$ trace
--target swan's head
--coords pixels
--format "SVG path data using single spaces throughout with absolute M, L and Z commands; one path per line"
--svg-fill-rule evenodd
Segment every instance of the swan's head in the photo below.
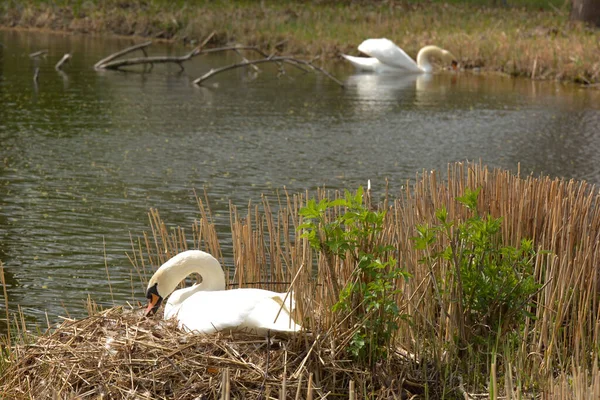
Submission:
M 211 254 L 198 250 L 189 250 L 180 253 L 170 259 L 161 266 L 154 274 L 150 280 L 147 287 L 146 296 L 148 300 L 148 305 L 145 312 L 146 316 L 154 314 L 158 309 L 165 298 L 171 294 L 176 289 L 177 285 L 189 275 L 193 273 L 199 274 L 202 278 L 202 285 L 195 288 L 203 290 L 225 290 L 225 281 L 224 274 L 219 262 Z
M 169 295 L 174 290 L 177 285 L 177 281 L 173 284 L 169 282 L 168 275 L 163 273 L 165 271 L 158 270 L 152 277 L 149 282 L 146 293 L 146 297 L 148 300 L 148 305 L 145 311 L 145 316 L 147 316 L 155 314 L 165 297 Z
M 446 65 L 450 65 L 454 70 L 458 66 L 458 62 L 456 61 L 456 57 L 450 52 L 444 49 L 438 48 L 439 50 L 438 56 L 445 66 Z
M 450 52 L 446 50 L 443 50 L 442 60 L 447 66 L 448 64 L 451 66 L 453 70 L 457 70 L 458 66 L 457 58 Z
M 431 58 L 436 58 L 440 60 L 445 65 L 450 65 L 453 69 L 457 69 L 458 63 L 456 57 L 450 52 L 444 49 L 440 48 L 436 46 L 430 45 L 422 48 L 419 52 L 417 56 L 417 64 L 426 72 L 431 72 L 432 68 L 431 63 Z

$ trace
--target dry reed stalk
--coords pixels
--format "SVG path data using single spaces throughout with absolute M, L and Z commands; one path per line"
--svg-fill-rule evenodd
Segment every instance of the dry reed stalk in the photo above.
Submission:
M 103 252 L 104 260 L 105 272 L 107 277 L 107 281 L 111 298 L 112 303 L 114 306 L 114 296 L 111 281 L 107 262 L 106 249 L 106 245 L 104 235 L 103 238 Z
M 4 271 L 4 267 L 2 261 L 0 261 L 0 282 L 2 285 L 4 299 L 5 311 L 6 324 L 7 336 L 7 344 L 10 348 L 12 346 L 11 327 L 10 315 L 9 308 L 9 303 L 6 286 L 5 276 Z

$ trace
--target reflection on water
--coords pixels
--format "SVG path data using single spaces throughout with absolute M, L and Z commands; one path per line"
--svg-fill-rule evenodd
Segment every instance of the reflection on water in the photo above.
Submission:
M 135 72 L 94 71 L 92 65 L 107 54 L 130 45 L 133 41 L 62 35 L 0 31 L 0 42 L 5 44 L 0 59 L 0 257 L 6 269 L 11 306 L 21 305 L 31 320 L 45 321 L 45 310 L 53 322 L 61 314 L 82 315 L 82 305 L 88 295 L 106 304 L 111 304 L 104 265 L 105 251 L 116 303 L 143 298 L 144 288 L 130 283 L 130 267 L 125 253 L 131 250 L 130 234 L 136 239 L 147 227 L 147 210 L 156 206 L 168 222 L 189 227 L 197 215 L 193 190 L 206 188 L 221 233 L 220 242 L 230 260 L 227 202 L 242 206 L 284 187 L 293 192 L 320 187 L 353 189 L 371 179 L 374 188 L 381 190 L 388 179 L 392 193 L 398 193 L 402 184 L 423 169 L 445 169 L 448 162 L 482 159 L 488 165 L 529 172 L 599 182 L 600 93 L 565 85 L 515 80 L 503 77 L 451 74 L 398 76 L 357 74 L 344 63 L 331 69 L 348 84 L 344 91 L 322 76 L 292 71 L 277 80 L 275 66 L 263 66 L 259 75 L 238 69 L 216 77 L 203 88 L 194 87 L 191 81 L 211 69 L 235 61 L 235 55 L 201 57 L 188 64 L 182 74 L 177 66 L 156 66 L 151 73 Z M 37 89 L 33 86 L 33 65 L 27 54 L 42 49 L 49 49 L 47 60 L 41 63 Z M 74 56 L 62 75 L 54 70 L 54 65 L 68 51 Z M 153 45 L 154 54 L 183 54 L 187 49 Z

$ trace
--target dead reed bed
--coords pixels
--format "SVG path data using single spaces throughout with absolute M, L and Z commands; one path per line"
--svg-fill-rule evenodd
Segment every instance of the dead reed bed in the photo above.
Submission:
M 455 163 L 444 172 L 421 172 L 395 196 L 389 195 L 377 206 L 387 210 L 381 242 L 394 245 L 399 263 L 413 278 L 394 282 L 399 289 L 396 300 L 406 318 L 397 331 L 390 357 L 370 369 L 351 363 L 347 348 L 354 331 L 330 309 L 337 300 L 334 288 L 346 284 L 355 266 L 338 258 L 333 275 L 326 272 L 324 261 L 296 231 L 302 220 L 299 212 L 309 197 L 330 198 L 340 195 L 326 192 L 291 194 L 284 192 L 274 199 L 263 197 L 258 204 L 249 203 L 244 209 L 230 205 L 230 218 L 233 265 L 226 265 L 206 196 L 198 197 L 199 217 L 188 235 L 185 228 L 169 229 L 156 210 L 150 212 L 150 232 L 132 240 L 130 259 L 140 281 L 145 282 L 154 269 L 177 252 L 189 248 L 205 249 L 223 261 L 230 287 L 257 287 L 294 293 L 305 334 L 268 341 L 264 338 L 235 335 L 199 336 L 184 334 L 168 323 L 143 319 L 135 312 L 119 308 L 93 313 L 82 321 L 67 321 L 56 330 L 15 347 L 0 382 L 0 387 L 18 398 L 40 398 L 60 388 L 59 395 L 97 396 L 103 393 L 130 398 L 162 398 L 176 394 L 181 398 L 223 398 L 228 391 L 233 398 L 398 398 L 416 395 L 432 398 L 498 395 L 498 388 L 506 398 L 541 395 L 547 398 L 599 398 L 600 286 L 598 271 L 600 252 L 600 213 L 597 189 L 584 182 L 525 176 L 475 163 Z M 447 207 L 449 219 L 462 220 L 470 216 L 456 199 L 468 189 L 480 188 L 478 212 L 502 218 L 502 241 L 517 246 L 522 238 L 532 238 L 537 249 L 545 250 L 535 259 L 535 278 L 541 286 L 524 323 L 512 337 L 512 344 L 496 349 L 497 353 L 483 358 L 456 344 L 460 320 L 451 291 L 436 293 L 434 279 L 453 279 L 449 265 L 440 261 L 430 269 L 421 263 L 424 253 L 414 247 L 415 226 L 434 223 L 436 209 Z M 332 210 L 330 219 L 344 210 Z

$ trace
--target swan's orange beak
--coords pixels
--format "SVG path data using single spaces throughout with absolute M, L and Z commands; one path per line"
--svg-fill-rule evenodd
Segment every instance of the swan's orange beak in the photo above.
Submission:
M 458 64 L 457 62 L 453 60 L 451 64 L 453 70 L 456 71 L 458 68 Z
M 148 316 L 154 314 L 158 308 L 160 304 L 160 298 L 157 294 L 151 293 L 149 298 L 148 305 L 144 313 L 144 316 Z

